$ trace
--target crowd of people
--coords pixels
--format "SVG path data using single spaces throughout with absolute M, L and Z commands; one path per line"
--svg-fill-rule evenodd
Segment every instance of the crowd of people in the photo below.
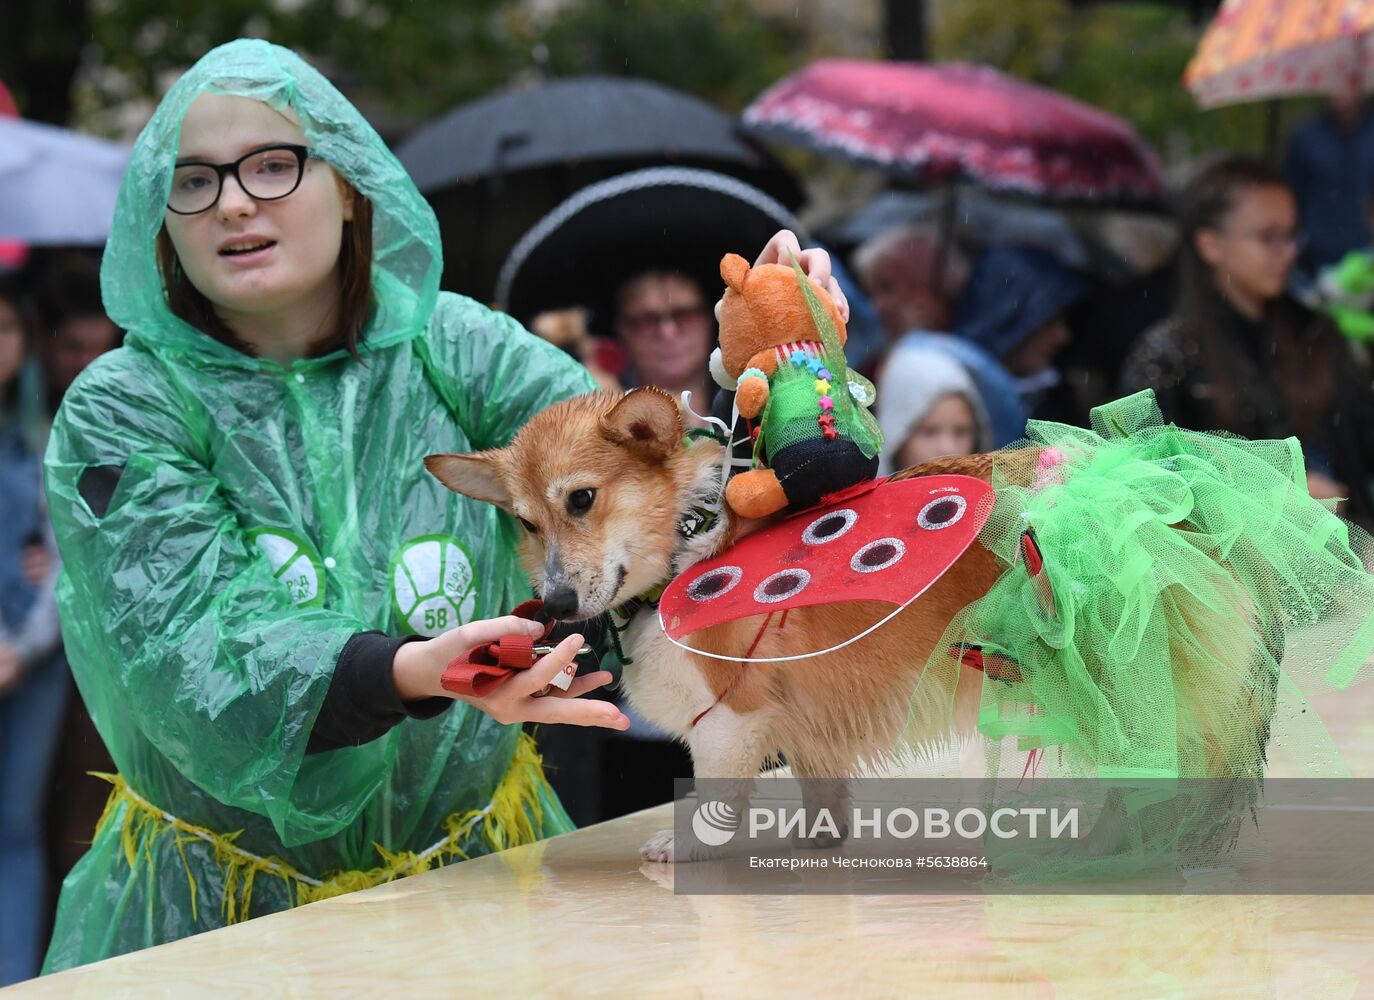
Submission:
M 879 387 L 876 408 L 886 439 L 882 469 L 891 472 L 933 457 L 995 449 L 1022 437 L 1027 418 L 1086 425 L 1091 408 L 1139 389 L 1152 389 L 1166 419 L 1184 426 L 1260 438 L 1296 437 L 1302 443 L 1312 495 L 1340 501 L 1342 513 L 1361 524 L 1374 524 L 1374 421 L 1370 344 L 1374 342 L 1374 249 L 1369 248 L 1366 214 L 1374 220 L 1374 197 L 1365 185 L 1340 215 L 1342 234 L 1323 232 L 1334 211 L 1302 215 L 1298 181 L 1261 159 L 1223 154 L 1202 163 L 1174 198 L 1178 247 L 1165 266 L 1132 282 L 1152 295 L 1138 310 L 1120 303 L 1131 294 L 1071 269 L 1044 246 L 995 245 L 978 248 L 975 257 L 931 226 L 898 221 L 852 251 L 846 290 L 857 311 L 871 306 L 879 341 L 855 365 Z M 625 388 L 650 383 L 706 401 L 717 392 L 707 375 L 714 334 L 705 305 L 708 292 L 687 274 L 658 269 L 626 277 L 616 310 L 602 326 L 600 357 L 618 359 L 598 376 L 614 378 Z M 1125 332 L 1101 325 L 1110 311 L 1130 311 Z M 1374 136 L 1374 116 L 1355 123 Z M 1358 231 L 1364 244 L 1351 248 L 1350 230 Z M 1309 141 L 1305 128 L 1295 133 L 1295 146 Z
M 624 261 L 608 299 L 516 316 L 555 350 L 474 303 L 437 291 L 438 230 L 355 111 L 302 65 L 248 57 L 234 79 L 261 75 L 247 100 L 217 93 L 213 60 L 173 91 L 133 155 L 144 164 L 105 281 L 137 346 L 86 380 L 47 441 L 61 402 L 83 368 L 122 342 L 90 261 L 55 256 L 0 283 L 0 984 L 38 974 L 58 885 L 90 839 L 106 790 L 83 772 L 113 769 L 72 682 L 73 668 L 127 779 L 158 789 L 189 824 L 242 828 L 271 855 L 292 853 L 301 869 L 367 869 L 357 845 L 404 819 L 405 752 L 476 778 L 439 802 L 407 836 L 421 844 L 457 809 L 478 809 L 499 791 L 522 751 L 479 715 L 509 723 L 579 721 L 607 764 L 589 767 L 588 742 L 543 747 L 573 821 L 588 822 L 669 797 L 672 785 L 649 786 L 645 760 L 682 760 L 652 768 L 659 781 L 687 772 L 681 752 L 624 723 L 629 709 L 604 689 L 584 719 L 554 717 L 542 706 L 478 702 L 423 729 L 427 743 L 361 759 L 349 774 L 320 762 L 319 753 L 375 740 L 403 721 L 436 719 L 450 704 L 432 682 L 461 640 L 391 634 L 362 609 L 392 606 L 360 559 L 386 561 L 426 534 L 332 505 L 357 485 L 334 483 L 339 471 L 395 472 L 396 483 L 370 482 L 377 504 L 446 511 L 474 533 L 451 546 L 470 563 L 475 601 L 468 630 L 507 611 L 522 585 L 511 552 L 515 530 L 489 508 L 447 496 L 412 498 L 423 471 L 395 464 L 427 452 L 499 445 L 541 406 L 582 390 L 653 385 L 690 397 L 689 424 L 704 425 L 719 392 L 710 367 L 718 292 L 697 262 Z M 962 246 L 938 228 L 900 220 L 833 262 L 850 309 L 855 366 L 877 385 L 883 474 L 943 456 L 989 451 L 1021 438 L 1028 418 L 1085 424 L 1093 407 L 1135 390 L 1152 388 L 1166 419 L 1194 429 L 1301 441 L 1310 491 L 1374 528 L 1374 257 L 1367 220 L 1374 211 L 1374 118 L 1336 102 L 1324 118 L 1295 133 L 1287 171 L 1235 154 L 1204 163 L 1177 195 L 1178 251 L 1139 310 L 1040 246 Z M 102 827 L 102 856 L 71 876 L 52 969 L 213 926 L 205 911 L 175 927 L 142 927 L 142 908 L 172 903 L 121 880 L 134 904 L 107 907 L 120 829 Z M 308 552 L 315 573 L 298 602 L 252 603 L 280 583 L 256 548 L 235 490 L 262 509 L 261 523 L 350 538 L 358 550 Z M 226 255 L 271 254 L 279 241 L 303 262 L 276 287 L 259 288 L 225 263 Z M 158 697 L 148 683 L 167 684 L 165 733 L 128 735 L 145 722 L 130 699 Z M 195 628 L 201 647 L 182 653 L 162 641 L 145 650 L 137 629 Z M 203 578 L 166 585 L 163 544 L 202 562 Z M 246 728 L 231 751 L 206 744 L 205 712 Z M 362 817 L 349 798 L 380 787 L 399 802 L 379 819 Z M 45 450 L 66 509 L 52 529 L 41 472 Z M 144 553 L 97 541 L 107 513 Z M 1103 327 L 1104 299 L 1149 324 Z M 272 171 L 249 174 L 244 150 L 281 154 Z M 288 688 L 309 719 L 282 722 L 278 700 Z M 286 388 L 270 397 L 244 387 L 268 370 Z M 460 431 L 412 445 L 406 435 L 440 427 L 440 414 Z M 61 589 L 59 564 L 99 550 Z M 146 506 L 143 525 L 117 515 L 133 496 Z M 281 93 L 310 106 L 266 108 L 262 95 Z M 239 770 L 210 777 L 198 760 L 232 761 Z M 69 669 L 57 620 L 79 645 Z M 561 811 L 545 802 L 546 832 L 560 829 Z M 370 299 L 367 261 L 388 297 Z M 587 695 L 610 679 L 596 674 L 572 693 Z M 332 226 L 318 253 L 295 250 Z M 315 130 L 319 121 L 346 122 L 331 136 Z M 354 415 L 377 440 L 355 440 Z M 176 689 L 180 669 L 202 689 Z
M 1340 252 L 1341 242 L 1316 235 L 1301 215 L 1293 184 L 1280 170 L 1256 159 L 1228 154 L 1203 165 L 1177 195 L 1178 250 L 1169 266 L 1168 304 L 1150 303 L 1162 315 L 1112 352 L 1074 349 L 1121 333 L 1099 327 L 1093 284 L 1040 248 L 988 247 L 969 270 L 960 262 L 933 269 L 934 237 L 908 228 L 878 235 L 855 254 L 859 276 L 883 318 L 889 349 L 877 359 L 878 407 L 894 469 L 930 454 L 924 443 L 944 433 L 946 453 L 1001 446 L 1021 436 L 1027 417 L 1086 425 L 1091 407 L 1139 389 L 1152 389 L 1166 419 L 1190 428 L 1229 432 L 1251 438 L 1297 438 L 1303 447 L 1312 496 L 1340 500 L 1343 513 L 1363 525 L 1373 523 L 1374 445 L 1369 337 L 1349 328 L 1368 315 L 1369 301 L 1320 290 L 1363 287 L 1354 275 L 1371 257 L 1368 249 Z M 1302 248 L 1322 280 L 1304 285 L 1296 269 Z

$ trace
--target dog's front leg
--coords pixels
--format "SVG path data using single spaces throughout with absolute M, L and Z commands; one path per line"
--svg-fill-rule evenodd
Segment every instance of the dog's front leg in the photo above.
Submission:
M 736 816 L 745 817 L 754 782 L 769 751 L 768 738 L 770 728 L 765 712 L 739 713 L 724 705 L 718 704 L 700 718 L 689 734 L 689 743 L 696 778 L 725 782 L 723 798 Z M 684 856 L 675 844 L 673 830 L 657 832 L 641 849 L 641 856 L 647 860 L 665 862 L 700 860 L 705 858 Z

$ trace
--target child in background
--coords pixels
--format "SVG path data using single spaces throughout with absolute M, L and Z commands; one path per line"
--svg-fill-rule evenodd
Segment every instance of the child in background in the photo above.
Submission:
M 992 436 L 984 404 L 970 375 L 959 363 L 936 349 L 903 345 L 894 350 L 886 362 L 878 388 L 876 413 L 885 441 L 878 474 L 885 475 L 940 457 L 970 454 L 992 450 Z

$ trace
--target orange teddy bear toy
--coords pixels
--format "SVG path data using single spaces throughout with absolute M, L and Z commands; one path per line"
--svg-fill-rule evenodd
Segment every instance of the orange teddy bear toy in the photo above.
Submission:
M 720 306 L 719 365 L 736 388 L 736 404 L 741 415 L 759 423 L 754 449 L 754 468 L 730 479 L 725 498 L 737 515 L 761 519 L 784 509 L 801 510 L 819 504 L 828 496 L 876 476 L 882 436 L 868 408 L 874 397 L 871 383 L 849 370 L 844 360 L 845 325 L 832 298 L 810 282 L 796 265 L 767 264 L 753 268 L 740 255 L 727 254 L 719 267 L 727 287 Z

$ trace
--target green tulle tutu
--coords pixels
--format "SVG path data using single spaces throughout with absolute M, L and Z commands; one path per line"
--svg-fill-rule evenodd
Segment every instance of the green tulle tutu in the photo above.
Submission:
M 1008 751 L 1033 760 L 1036 775 L 1085 779 L 1123 794 L 1133 827 L 1115 855 L 1136 864 L 1216 840 L 1253 801 L 1263 777 L 1271 727 L 1282 725 L 1287 753 L 1299 755 L 1311 775 L 1342 775 L 1343 765 L 1305 696 L 1319 689 L 1349 686 L 1374 651 L 1374 590 L 1368 537 L 1307 494 L 1301 449 L 1295 440 L 1251 442 L 1231 435 L 1191 432 L 1163 423 L 1152 393 L 1143 392 L 1092 411 L 1092 430 L 1032 420 L 1025 440 L 994 456 L 996 507 L 979 540 L 1008 567 L 987 594 L 955 617 L 929 663 L 922 687 L 946 690 L 962 651 L 978 649 L 985 667 L 978 727 L 989 742 L 993 770 Z M 1189 779 L 1228 778 L 1245 791 L 1228 799 L 1145 809 Z

